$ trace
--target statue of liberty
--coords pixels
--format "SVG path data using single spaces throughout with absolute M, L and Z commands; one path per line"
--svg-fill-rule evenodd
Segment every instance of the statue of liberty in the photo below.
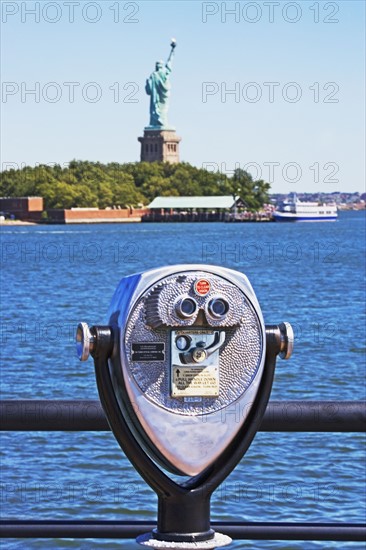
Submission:
M 155 130 L 172 129 L 168 127 L 167 115 L 168 107 L 168 101 L 170 93 L 170 85 L 169 76 L 172 70 L 172 63 L 174 55 L 174 50 L 176 46 L 176 41 L 172 38 L 171 45 L 171 50 L 165 66 L 163 61 L 156 62 L 155 70 L 147 80 L 145 88 L 146 92 L 150 97 L 150 122 L 147 129 Z

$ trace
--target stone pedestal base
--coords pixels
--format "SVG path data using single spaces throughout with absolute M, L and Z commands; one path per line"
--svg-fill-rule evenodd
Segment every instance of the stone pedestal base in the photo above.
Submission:
M 141 151 L 140 160 L 146 162 L 166 162 L 175 163 L 180 162 L 179 155 L 179 143 L 182 139 L 176 134 L 175 130 L 163 130 L 147 129 L 145 128 L 143 137 L 139 137 L 138 140 L 141 144 Z

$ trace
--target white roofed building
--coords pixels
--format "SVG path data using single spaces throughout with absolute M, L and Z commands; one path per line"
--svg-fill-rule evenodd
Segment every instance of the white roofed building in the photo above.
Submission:
M 234 208 L 244 206 L 244 204 L 241 198 L 229 195 L 227 196 L 179 196 L 157 197 L 146 207 L 150 210 L 186 211 L 191 210 L 199 211 L 206 210 L 233 210 Z
M 245 206 L 241 198 L 228 195 L 226 196 L 160 196 L 155 198 L 148 206 L 149 213 L 143 217 L 142 221 L 226 221 L 232 215 L 236 213 L 237 209 Z

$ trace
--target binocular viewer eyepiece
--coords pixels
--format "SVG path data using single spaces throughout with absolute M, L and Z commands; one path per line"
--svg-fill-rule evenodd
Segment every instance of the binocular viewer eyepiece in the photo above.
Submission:
M 76 338 L 79 360 L 86 360 L 90 354 L 94 359 L 97 384 L 101 402 L 114 435 L 127 456 L 145 480 L 159 496 L 158 527 L 154 532 L 138 539 L 141 544 L 156 547 L 158 539 L 164 548 L 216 548 L 229 542 L 229 538 L 216 533 L 210 528 L 209 503 L 211 494 L 244 455 L 261 423 L 271 391 L 276 357 L 290 358 L 293 347 L 293 333 L 290 324 L 265 325 L 257 298 L 246 276 L 236 271 L 215 266 L 195 265 L 179 265 L 156 269 L 122 279 L 113 296 L 106 325 L 89 327 L 84 322 L 78 325 Z M 184 477 L 182 484 L 170 479 L 167 472 Z

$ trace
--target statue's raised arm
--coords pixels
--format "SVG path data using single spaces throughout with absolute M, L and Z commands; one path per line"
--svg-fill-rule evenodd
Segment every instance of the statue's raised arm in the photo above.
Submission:
M 171 51 L 165 65 L 163 61 L 156 62 L 155 70 L 147 80 L 145 88 L 146 92 L 150 97 L 150 119 L 149 128 L 155 128 L 157 129 L 168 128 L 167 116 L 168 104 L 168 100 L 170 93 L 170 87 L 169 76 L 172 70 L 172 64 L 176 43 L 175 39 L 172 39 L 171 44 Z
M 173 60 L 174 56 L 174 52 L 176 45 L 176 40 L 173 38 L 172 38 L 170 46 L 171 46 L 171 50 L 168 58 L 166 63 L 166 67 L 167 67 L 171 70 Z

